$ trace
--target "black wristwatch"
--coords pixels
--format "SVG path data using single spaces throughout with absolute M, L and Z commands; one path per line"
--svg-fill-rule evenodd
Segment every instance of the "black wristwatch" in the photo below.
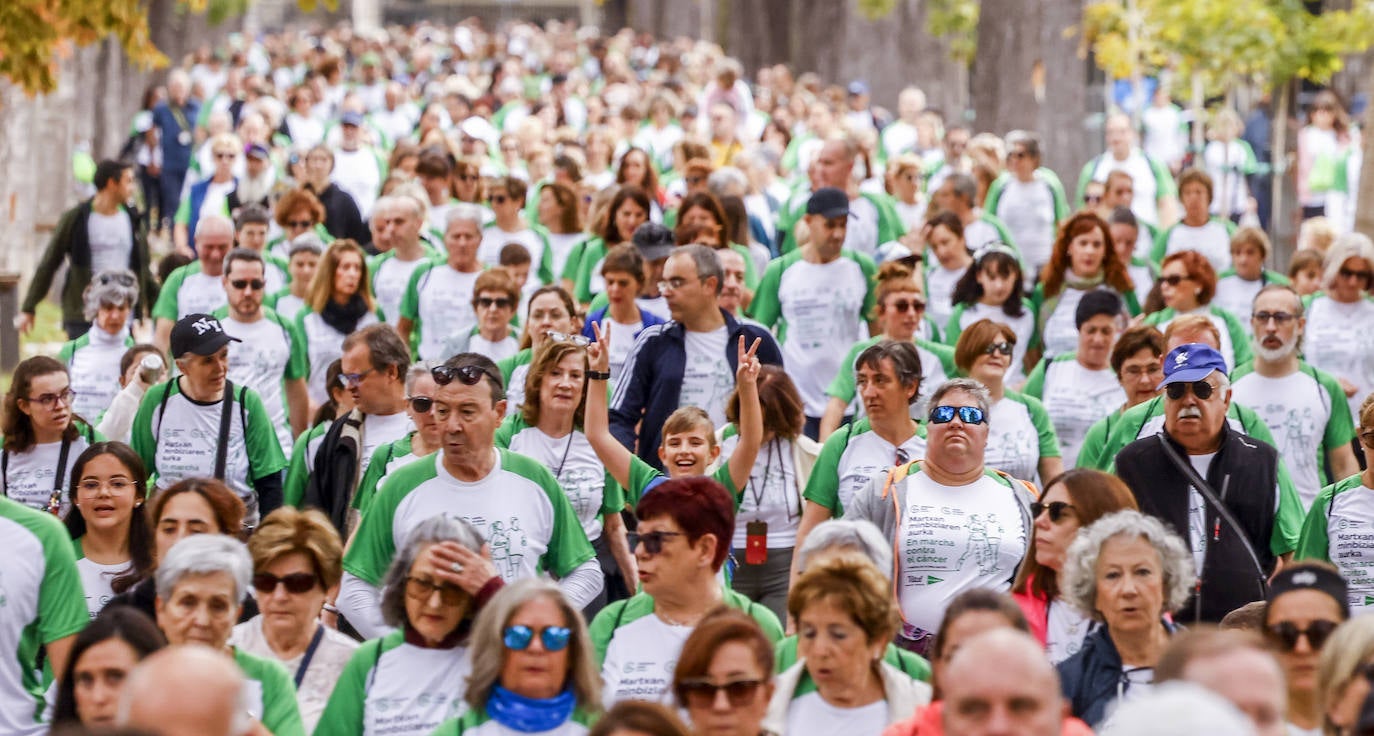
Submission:
M 590 380 L 600 380 L 607 381 L 611 379 L 611 373 L 608 371 L 600 371 L 588 370 L 586 373 L 586 377 Z

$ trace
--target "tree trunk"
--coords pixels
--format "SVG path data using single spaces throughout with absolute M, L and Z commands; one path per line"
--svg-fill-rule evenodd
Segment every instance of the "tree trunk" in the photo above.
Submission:
M 1374 238 L 1374 106 L 1368 106 L 1365 113 L 1365 119 L 1362 129 L 1362 168 L 1355 200 L 1354 205 L 1356 213 L 1355 229 L 1369 237 Z M 1374 75 L 1370 76 L 1368 84 L 1369 96 L 1374 100 Z
M 1290 191 L 1289 187 L 1287 138 L 1291 92 L 1294 82 L 1289 79 L 1279 86 L 1272 118 L 1272 171 L 1270 228 L 1276 245 L 1275 263 L 1286 270 L 1288 258 L 1293 250 L 1293 244 L 1284 242 L 1277 236 L 1285 230 L 1287 223 L 1284 219 L 1291 215 L 1283 208 L 1285 192 Z
M 1033 76 L 1034 71 L 1043 61 L 1040 34 L 1033 32 L 1041 27 L 1042 15 L 1039 3 L 1030 3 L 1019 0 L 983 0 L 978 23 L 978 56 L 972 70 L 972 103 L 977 131 L 989 131 L 1001 135 L 1013 129 L 1033 130 L 1037 127 L 1039 106 Z

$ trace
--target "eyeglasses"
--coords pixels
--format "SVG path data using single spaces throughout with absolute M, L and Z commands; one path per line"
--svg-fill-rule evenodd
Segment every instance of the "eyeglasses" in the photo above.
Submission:
M 761 679 L 748 679 L 734 680 L 719 684 L 703 679 L 685 680 L 676 685 L 679 699 L 690 707 L 701 708 L 710 708 L 715 702 L 719 692 L 724 691 L 731 707 L 736 708 L 744 707 L 752 703 L 760 686 L 765 682 Z
M 1104 199 L 1103 195 L 1085 195 L 1084 199 L 1086 204 L 1095 204 L 1099 203 Z
M 1339 277 L 1344 278 L 1353 278 L 1364 281 L 1369 281 L 1372 276 L 1370 271 L 1362 270 L 1352 270 L 1344 268 L 1340 268 L 1338 272 Z
M 554 626 L 548 626 L 541 629 L 537 632 L 544 649 L 549 652 L 556 652 L 565 649 L 570 642 L 571 632 L 570 627 Z M 503 642 L 507 649 L 518 651 L 526 650 L 534 640 L 536 632 L 533 628 L 523 625 L 513 625 L 505 628 L 503 634 Z
M 680 277 L 674 277 L 670 279 L 658 281 L 657 286 L 660 291 L 674 290 L 678 290 L 692 282 L 687 279 Z
M 417 601 L 427 601 L 435 591 L 439 591 L 441 602 L 445 605 L 456 605 L 460 603 L 465 593 L 458 587 L 449 583 L 437 583 L 433 581 L 407 575 L 405 592 L 408 597 Z
M 232 287 L 238 290 L 243 290 L 250 287 L 253 291 L 265 289 L 266 283 L 263 279 L 237 279 L 230 282 Z
M 1283 325 L 1295 319 L 1296 315 L 1286 312 L 1279 311 L 1275 312 L 1261 311 L 1252 314 L 1252 320 L 1257 323 L 1262 324 L 1267 324 L 1271 319 L 1279 325 Z
M 476 365 L 466 365 L 456 366 L 440 365 L 431 369 L 431 376 L 439 386 L 447 386 L 456 379 L 465 385 L 471 386 L 479 383 L 484 375 L 488 376 L 500 386 L 502 382 L 498 377 L 492 376 L 483 367 Z
M 475 174 L 460 174 L 455 177 L 462 181 L 467 181 L 471 182 L 479 180 L 479 176 Z
M 313 227 L 314 223 L 310 220 L 291 220 L 286 223 L 286 227 L 293 229 L 307 229 Z
M 1181 382 L 1171 383 L 1166 386 L 1166 393 L 1168 398 L 1176 400 L 1182 399 L 1186 394 L 1190 387 L 1193 394 L 1200 400 L 1207 400 L 1212 396 L 1215 390 L 1213 386 L 1204 380 L 1189 382 Z
M 556 331 L 550 330 L 545 333 L 547 338 L 552 341 L 558 343 L 568 343 L 578 347 L 585 347 L 591 344 L 592 340 L 583 335 L 572 335 Z
M 1012 355 L 1014 347 L 1012 343 L 1008 341 L 1003 341 L 990 344 L 982 352 L 987 355 L 992 355 L 996 353 L 1000 353 L 1005 356 Z
M 77 393 L 68 388 L 58 393 L 48 393 L 33 397 L 24 397 L 26 401 L 38 404 L 46 408 L 54 408 L 59 401 L 65 405 L 70 406 Z
M 650 555 L 656 555 L 661 553 L 663 546 L 665 540 L 671 537 L 682 536 L 683 532 L 659 531 L 643 533 L 638 535 L 638 543 L 642 545 L 646 553 Z
M 123 271 L 109 271 L 98 274 L 93 280 L 99 285 L 118 284 L 124 286 L 134 286 L 136 282 L 135 276 L 131 272 Z
M 950 422 L 957 416 L 963 424 L 983 424 L 986 418 L 984 412 L 980 407 L 970 406 L 962 406 L 958 407 L 943 405 L 932 408 L 929 413 L 929 422 L 933 424 L 945 424 Z
M 926 304 L 919 300 L 913 300 L 909 301 L 904 299 L 893 301 L 889 308 L 900 313 L 905 313 L 910 310 L 919 311 L 926 309 Z
M 1291 651 L 1295 649 L 1301 637 L 1306 637 L 1310 648 L 1314 651 L 1320 650 L 1329 637 L 1340 624 L 1331 620 L 1318 619 L 1309 623 L 1306 629 L 1299 629 L 1296 624 L 1288 621 L 1283 621 L 1267 627 L 1266 632 L 1270 639 L 1285 651 Z
M 1172 287 L 1177 287 L 1182 281 L 1191 280 L 1192 276 L 1188 275 L 1172 274 L 1168 276 L 1161 276 L 1159 281 Z
M 252 582 L 253 586 L 259 593 L 268 594 L 275 592 L 279 584 L 284 585 L 288 593 L 301 594 L 308 592 L 316 587 L 318 580 L 315 574 L 300 572 L 278 577 L 269 573 L 258 573 L 253 576 Z
M 505 309 L 513 308 L 514 304 L 513 300 L 503 297 L 498 298 L 486 297 L 479 297 L 474 300 L 479 309 L 487 309 L 494 307 Z
M 1067 511 L 1074 508 L 1072 504 L 1059 501 L 1047 503 L 1037 502 L 1030 503 L 1029 508 L 1033 520 L 1039 518 L 1042 512 L 1048 511 L 1049 518 L 1052 523 L 1058 523 L 1065 515 Z
M 1007 154 L 1007 158 L 1013 160 L 1024 158 L 1029 158 L 1030 154 L 1025 151 L 1012 151 Z
M 1158 363 L 1141 366 L 1129 366 L 1122 369 L 1123 375 L 1131 379 L 1137 379 L 1143 376 L 1152 375 L 1162 372 L 1162 366 Z
M 413 411 L 419 414 L 427 414 L 433 409 L 434 403 L 433 397 L 415 396 L 405 398 Z
M 365 378 L 376 370 L 371 368 L 360 373 L 341 373 L 338 378 L 340 385 L 346 389 L 352 388 L 361 382 Z

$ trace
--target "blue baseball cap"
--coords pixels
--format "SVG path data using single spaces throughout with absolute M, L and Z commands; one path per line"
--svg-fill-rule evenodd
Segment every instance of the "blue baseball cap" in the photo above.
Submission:
M 1171 383 L 1185 382 L 1189 383 L 1204 379 L 1214 371 L 1219 371 L 1225 375 L 1229 370 L 1222 355 L 1210 346 L 1199 343 L 1191 343 L 1179 346 L 1169 352 L 1164 361 L 1163 367 L 1165 378 L 1155 389 L 1159 390 Z

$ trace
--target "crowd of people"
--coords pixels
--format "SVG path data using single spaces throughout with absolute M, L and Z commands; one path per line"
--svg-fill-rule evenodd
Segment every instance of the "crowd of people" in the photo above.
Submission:
M 243 39 L 188 59 L 147 95 L 124 156 L 96 166 L 92 195 L 64 214 L 34 272 L 18 323 L 27 332 L 54 285 L 68 342 L 18 365 L 0 416 L 0 643 L 17 653 L 0 665 L 0 734 L 41 734 L 706 736 L 1173 734 L 1339 735 L 1374 732 L 1374 565 L 1374 242 L 1350 230 L 1360 137 L 1333 93 L 1317 95 L 1297 143 L 1302 232 L 1285 276 L 1246 186 L 1255 160 L 1235 111 L 1215 112 L 1202 150 L 1180 141 L 1166 93 L 1140 117 L 1108 115 L 1104 146 L 1068 193 L 1029 131 L 972 133 L 955 113 L 928 109 L 918 87 L 902 90 L 895 115 L 874 105 L 862 80 L 842 87 L 775 65 L 753 77 L 709 44 L 563 26 L 466 22 L 356 35 L 346 28 Z

